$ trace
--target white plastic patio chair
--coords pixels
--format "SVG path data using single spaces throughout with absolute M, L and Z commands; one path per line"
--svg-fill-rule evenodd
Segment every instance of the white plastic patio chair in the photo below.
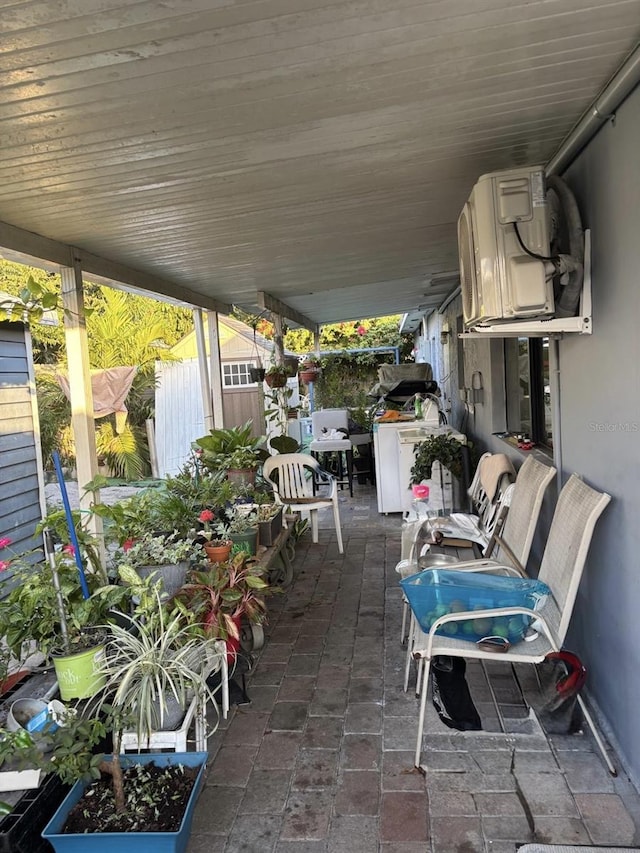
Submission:
M 494 526 L 485 551 L 487 558 L 492 554 L 495 560 L 514 566 L 523 573 L 528 560 L 545 492 L 556 473 L 556 469 L 537 460 L 532 456 L 528 456 L 518 471 L 514 485 L 508 487 L 501 496 L 501 504 L 496 513 Z M 410 639 L 408 643 L 405 682 L 405 689 L 408 681 L 411 647 Z M 402 634 L 401 641 L 405 639 L 406 613 L 403 613 Z M 506 518 L 499 534 L 497 529 L 505 512 Z M 446 568 L 456 568 L 455 564 Z M 498 547 L 493 554 L 496 543 Z M 419 530 L 416 534 L 416 541 L 419 534 Z
M 275 500 L 294 511 L 309 512 L 313 542 L 318 543 L 318 509 L 332 507 L 339 553 L 344 553 L 338 504 L 337 482 L 335 478 L 323 470 L 317 460 L 309 454 L 277 454 L 266 460 L 263 467 L 263 476 L 273 486 Z M 325 494 L 315 493 L 318 488 L 325 488 Z
M 552 593 L 538 610 L 531 610 L 524 607 L 508 607 L 483 610 L 448 613 L 435 620 L 426 634 L 415 618 L 412 623 L 412 655 L 423 671 L 420 679 L 422 686 L 415 759 L 416 766 L 420 766 L 429 671 L 433 658 L 440 655 L 447 656 L 527 663 L 541 663 L 549 652 L 560 651 L 566 635 L 596 522 L 611 499 L 610 495 L 596 491 L 584 483 L 577 474 L 573 474 L 562 489 L 556 507 L 537 578 L 548 586 Z M 479 647 L 476 643 L 434 633 L 447 622 L 474 619 L 491 619 L 519 614 L 532 616 L 538 635 L 534 639 L 522 640 L 499 654 Z M 482 560 L 459 564 L 456 570 L 519 574 L 518 569 L 498 562 Z M 578 694 L 578 700 L 586 721 L 611 772 L 615 775 L 615 771 L 582 697 Z

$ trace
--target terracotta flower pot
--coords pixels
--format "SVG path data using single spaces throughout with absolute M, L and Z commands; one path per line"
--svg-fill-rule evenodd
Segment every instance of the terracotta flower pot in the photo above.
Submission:
M 311 367 L 307 368 L 302 368 L 299 372 L 299 377 L 302 382 L 306 384 L 317 381 L 321 373 L 320 368 L 314 368 Z
M 232 546 L 232 542 L 228 541 L 222 544 L 214 544 L 207 542 L 203 546 L 207 555 L 208 560 L 213 563 L 216 562 L 223 562 L 227 560 L 230 554 Z
M 256 475 L 256 469 L 241 469 L 231 468 L 227 470 L 227 480 L 237 485 L 252 485 L 255 483 Z

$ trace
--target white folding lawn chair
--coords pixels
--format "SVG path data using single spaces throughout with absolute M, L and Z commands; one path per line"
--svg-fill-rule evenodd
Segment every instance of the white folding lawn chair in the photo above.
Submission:
M 446 546 L 448 539 L 467 542 L 469 547 L 477 545 L 484 556 L 498 521 L 504 522 L 510 501 L 510 485 L 515 478 L 516 473 L 510 460 L 505 454 L 484 453 L 479 460 L 473 480 L 467 492 L 473 509 L 472 513 L 457 512 L 450 515 L 434 519 L 431 525 L 431 533 L 442 537 L 441 544 Z
M 491 534 L 485 550 L 486 556 L 493 555 L 494 559 L 518 568 L 523 572 L 528 560 L 545 492 L 556 473 L 556 469 L 537 460 L 532 456 L 528 456 L 518 471 L 515 482 L 505 488 L 500 497 L 500 504 L 494 516 Z M 411 646 L 408 642 L 405 684 L 405 689 L 408 682 Z M 406 610 L 404 611 L 402 626 L 402 640 L 404 643 L 406 623 Z M 412 572 L 404 567 L 405 575 Z M 506 514 L 506 518 L 499 532 L 498 531 Z M 415 572 L 419 570 L 416 562 Z M 455 568 L 454 564 L 446 568 Z M 415 535 L 417 541 L 419 531 Z
M 593 490 L 574 473 L 562 489 L 556 507 L 537 578 L 548 586 L 551 592 L 539 610 L 525 607 L 498 607 L 475 611 L 450 612 L 436 618 L 425 632 L 416 618 L 412 619 L 411 655 L 422 671 L 418 680 L 422 685 L 415 759 L 416 766 L 420 766 L 429 671 L 434 656 L 445 656 L 517 662 L 541 663 L 547 654 L 560 650 L 566 635 L 596 522 L 611 499 L 610 495 Z M 467 620 L 490 620 L 518 615 L 530 616 L 538 636 L 520 640 L 497 653 L 481 644 L 436 632 L 444 625 Z M 458 564 L 457 571 L 519 574 L 518 568 L 495 561 L 481 560 Z M 582 697 L 577 695 L 581 710 L 610 771 L 615 775 L 615 771 Z

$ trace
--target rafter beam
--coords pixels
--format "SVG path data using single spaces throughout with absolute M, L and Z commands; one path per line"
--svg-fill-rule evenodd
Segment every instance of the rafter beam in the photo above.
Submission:
M 231 312 L 231 306 L 214 298 L 199 294 L 182 285 L 102 257 L 73 246 L 21 229 L 4 222 L 0 222 L 0 248 L 8 250 L 15 257 L 9 258 L 36 266 L 40 260 L 47 269 L 51 269 L 51 265 L 66 267 L 80 264 L 85 279 L 97 283 L 163 297 L 175 302 L 227 314 Z
M 257 295 L 257 303 L 260 308 L 268 310 L 275 314 L 287 319 L 308 330 L 315 334 L 318 329 L 318 325 L 301 313 L 267 293 L 258 290 Z

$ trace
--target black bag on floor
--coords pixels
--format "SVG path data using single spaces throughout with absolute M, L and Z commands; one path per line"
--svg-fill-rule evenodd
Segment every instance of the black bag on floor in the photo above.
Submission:
M 433 659 L 431 667 L 431 684 L 433 704 L 440 718 L 448 727 L 463 731 L 481 730 L 482 726 L 480 717 L 474 704 L 465 678 L 466 661 L 462 658 L 443 656 L 438 656 Z

